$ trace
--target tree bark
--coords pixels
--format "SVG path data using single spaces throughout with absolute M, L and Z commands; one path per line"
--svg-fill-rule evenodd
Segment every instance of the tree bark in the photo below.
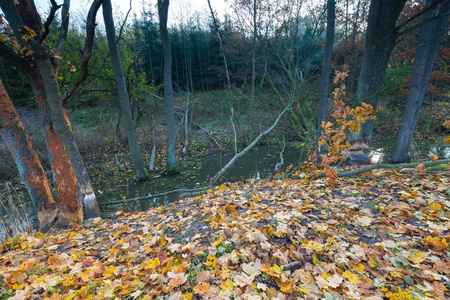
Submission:
M 125 126 L 128 144 L 135 168 L 136 173 L 139 180 L 147 180 L 147 175 L 144 162 L 140 151 L 131 112 L 129 97 L 125 81 L 119 52 L 116 41 L 114 23 L 112 12 L 111 1 L 109 0 L 105 0 L 102 5 L 103 9 L 103 14 L 109 47 L 117 88 L 119 98 L 119 102 Z
M 356 94 L 355 102 L 355 106 L 359 105 L 363 102 L 370 104 L 375 109 L 377 108 L 379 96 L 379 91 L 383 83 L 385 71 L 398 34 L 396 30 L 396 22 L 401 11 L 407 0 L 372 0 L 370 4 L 366 35 L 366 39 L 362 67 L 360 73 Z M 364 138 L 372 139 L 373 120 L 370 120 L 363 124 L 359 134 L 350 134 L 348 139 L 352 140 Z
M 47 150 L 48 151 L 56 192 L 56 201 L 61 212 L 61 216 L 58 219 L 56 225 L 61 226 L 66 226 L 72 223 L 80 223 L 84 220 L 83 211 L 83 196 L 81 190 L 74 172 L 65 147 L 60 136 L 56 133 L 51 121 L 47 98 L 41 75 L 36 67 L 25 74 L 35 94 L 37 100 L 40 113 L 40 119 Z
M 36 152 L 32 146 L 31 142 L 3 85 L 0 79 L 0 127 L 2 135 L 6 142 L 17 166 L 20 176 L 26 187 L 32 202 L 37 212 L 40 228 L 43 229 L 49 228 L 58 216 L 58 211 L 54 196 L 52 193 L 48 179 L 46 177 L 40 161 Z
M 32 1 L 21 1 L 17 7 L 12 0 L 0 1 L 0 6 L 13 31 L 18 42 L 22 44 L 25 49 L 34 50 L 32 56 L 34 60 L 33 64 L 37 66 L 41 78 L 36 78 L 35 85 L 40 87 L 36 89 L 35 93 L 39 95 L 46 95 L 48 99 L 38 99 L 38 102 L 43 101 L 48 103 L 48 111 L 44 114 L 49 114 L 55 132 L 62 140 L 79 186 L 79 190 L 82 194 L 87 219 L 88 218 L 97 217 L 100 215 L 94 192 L 93 192 L 90 181 L 76 143 L 74 139 L 68 123 L 65 117 L 55 73 L 57 70 L 52 64 L 49 56 L 45 47 L 37 42 L 41 39 L 41 30 L 42 26 L 40 18 Z M 28 54 L 17 62 L 23 70 L 29 59 Z M 34 38 L 27 30 L 23 30 L 25 23 L 28 27 L 33 29 L 36 35 Z M 78 209 L 73 216 L 68 216 L 67 220 L 73 219 L 80 214 Z M 66 170 L 59 169 L 58 172 L 65 172 Z M 72 211 L 69 207 L 67 210 Z M 77 221 L 81 222 L 82 218 Z
M 160 22 L 160 31 L 163 48 L 164 58 L 164 93 L 166 106 L 167 146 L 167 168 L 168 173 L 177 173 L 178 169 L 176 161 L 175 142 L 175 125 L 174 116 L 173 93 L 171 72 L 172 68 L 172 62 L 170 41 L 167 26 L 169 0 L 158 0 L 158 11 Z
M 450 1 L 444 1 L 440 6 L 435 6 L 423 15 L 423 19 L 426 23 L 420 28 L 413 67 L 411 73 L 410 84 L 407 97 L 397 138 L 395 149 L 391 159 L 393 163 L 402 163 L 406 161 L 408 152 L 409 144 L 413 136 L 419 115 L 422 108 L 423 100 L 429 81 L 430 76 L 441 44 L 444 38 L 446 28 L 448 21 L 448 14 L 450 10 Z M 440 0 L 427 0 L 427 7 L 431 6 Z M 438 14 L 438 18 L 430 22 L 425 21 L 434 17 Z
M 37 66 L 40 71 L 47 96 L 50 115 L 56 132 L 61 138 L 66 149 L 74 172 L 80 186 L 83 197 L 86 219 L 94 218 L 100 216 L 100 212 L 93 189 L 92 190 L 91 182 L 72 132 L 65 119 L 64 112 L 57 82 L 49 57 L 45 49 L 38 45 L 34 44 L 34 58 Z
M 330 78 L 331 59 L 334 41 L 335 15 L 335 0 L 327 0 L 327 19 L 326 42 L 323 57 L 320 84 L 319 103 L 317 140 L 319 140 L 323 134 L 322 122 L 326 123 L 327 117 L 327 112 L 328 94 Z M 319 154 L 323 152 L 323 149 L 318 149 Z

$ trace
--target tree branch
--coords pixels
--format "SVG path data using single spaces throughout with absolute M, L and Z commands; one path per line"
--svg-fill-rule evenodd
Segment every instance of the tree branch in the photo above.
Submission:
M 58 54 L 62 54 L 62 49 L 67 38 L 70 14 L 69 13 L 70 4 L 70 0 L 64 0 L 64 2 L 62 5 L 62 11 L 61 20 L 62 22 L 60 31 L 60 35 L 56 46 L 54 52 Z M 58 61 L 55 61 L 56 64 L 59 60 L 59 58 Z M 52 0 L 53 4 L 54 0 Z M 45 23 L 44 26 L 45 28 Z
M 255 138 L 252 143 L 251 143 L 244 149 L 238 153 L 236 153 L 232 159 L 210 180 L 209 187 L 212 187 L 223 174 L 234 164 L 236 160 L 240 158 L 250 151 L 261 139 L 262 138 L 271 132 L 276 126 L 280 120 L 283 115 L 288 111 L 293 104 L 295 102 L 291 101 L 278 116 L 277 118 L 272 125 L 272 126 L 265 131 L 259 134 L 259 136 Z
M 78 79 L 74 83 L 65 95 L 63 99 L 63 103 L 64 105 L 71 96 L 73 96 L 76 90 L 83 81 L 87 78 L 88 72 L 88 64 L 91 57 L 94 42 L 95 32 L 96 22 L 95 24 L 96 15 L 100 6 L 101 6 L 104 0 L 94 0 L 89 11 L 86 23 L 86 37 L 85 48 L 82 57 L 80 68 L 80 75 Z
M 57 11 L 62 5 L 59 5 L 54 1 L 56 0 L 50 0 L 52 5 L 49 16 L 48 17 L 43 26 L 44 27 L 44 31 L 38 41 L 39 44 L 43 44 L 42 43 L 48 35 L 49 33 L 49 28 L 51 24 L 54 19 L 55 15 Z M 64 24 L 64 12 L 63 14 L 63 26 Z M 65 2 L 63 5 L 66 5 L 66 1 L 68 0 L 65 0 Z M 67 10 L 67 15 L 68 13 L 68 8 Z
M 392 164 L 376 163 L 378 164 L 369 165 L 359 169 L 354 169 L 354 170 L 338 172 L 337 175 L 340 177 L 349 177 L 358 175 L 372 170 L 379 169 L 388 169 L 409 168 L 413 168 L 421 164 L 425 166 L 434 166 L 443 164 L 450 163 L 450 158 L 446 159 L 431 161 L 414 163 Z M 323 173 L 319 173 L 318 176 L 322 178 L 327 176 Z M 298 179 L 301 177 L 296 176 L 292 176 L 289 178 Z

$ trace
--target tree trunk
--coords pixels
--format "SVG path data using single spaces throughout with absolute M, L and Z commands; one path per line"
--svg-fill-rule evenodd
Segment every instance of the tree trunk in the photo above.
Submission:
M 111 58 L 118 92 L 120 108 L 121 110 L 125 127 L 128 143 L 138 179 L 141 180 L 147 180 L 147 175 L 145 169 L 145 165 L 140 152 L 135 129 L 133 122 L 129 98 L 125 82 L 120 56 L 116 41 L 114 23 L 112 12 L 111 1 L 109 0 L 105 0 L 102 5 L 103 9 L 103 14 Z
M 72 166 L 61 138 L 57 135 L 51 121 L 46 94 L 42 79 L 37 68 L 33 68 L 32 71 L 26 73 L 29 82 L 33 89 L 37 100 L 40 113 L 40 120 L 52 170 L 53 177 L 55 184 L 56 193 L 55 198 L 62 215 L 58 219 L 56 225 L 61 226 L 66 226 L 73 222 L 80 223 L 83 221 L 83 196 L 75 175 Z
M 389 59 L 397 38 L 396 22 L 401 11 L 407 0 L 372 0 L 370 4 L 363 61 L 357 88 L 355 102 L 355 106 L 359 105 L 363 102 L 370 104 L 376 110 L 378 103 L 379 91 L 382 86 L 385 72 Z M 372 139 L 373 120 L 370 120 L 363 124 L 359 134 L 350 134 L 349 139 L 351 140 L 363 138 Z
M 37 212 L 40 228 L 43 229 L 49 228 L 58 216 L 58 211 L 54 197 L 37 154 L 31 144 L 31 142 L 3 85 L 0 79 L 0 127 L 2 135 L 6 142 L 17 166 L 21 178 L 26 186 L 32 202 Z
M 72 164 L 72 168 L 80 186 L 80 190 L 83 194 L 83 199 L 85 211 L 86 219 L 94 218 L 100 216 L 100 212 L 90 180 L 76 142 L 65 118 L 58 86 L 55 75 L 53 71 L 52 65 L 46 52 L 40 45 L 34 45 L 34 56 L 37 67 L 40 71 L 47 96 L 50 115 L 57 134 L 60 136 L 67 151 L 68 156 Z
M 80 186 L 80 190 L 83 194 L 83 200 L 86 214 L 86 218 L 98 217 L 100 214 L 97 202 L 87 173 L 82 159 L 71 131 L 65 118 L 61 99 L 58 84 L 56 80 L 55 72 L 48 53 L 45 47 L 38 42 L 42 38 L 41 33 L 42 24 L 33 2 L 20 2 L 18 7 L 21 11 L 20 14 L 13 0 L 8 1 L 0 1 L 0 6 L 18 41 L 27 48 L 33 51 L 32 55 L 35 63 L 42 77 L 42 85 L 47 96 L 48 106 L 50 115 L 56 134 L 61 137 L 71 163 L 75 175 Z M 33 29 L 36 36 L 31 36 L 30 32 L 23 30 L 25 25 L 21 15 L 26 20 L 26 24 Z M 27 63 L 24 59 L 18 62 L 20 64 Z M 37 93 L 42 93 L 38 89 Z
M 446 27 L 448 22 L 448 14 L 450 10 L 450 1 L 444 1 L 440 7 L 435 6 L 423 15 L 423 19 L 425 22 L 420 29 L 418 39 L 411 76 L 407 99 L 403 113 L 395 148 L 392 158 L 392 163 L 402 163 L 406 161 L 408 152 L 408 148 L 421 110 L 425 93 L 428 86 L 429 80 L 434 64 L 435 59 L 437 55 L 445 34 Z M 427 0 L 427 7 L 431 6 L 439 0 Z M 432 21 L 425 21 L 434 18 L 439 8 L 438 18 Z
M 253 127 L 254 111 L 255 91 L 256 69 L 256 51 L 257 29 L 257 0 L 253 0 L 253 30 L 252 51 L 252 72 L 251 93 L 251 101 L 250 106 L 251 104 L 250 119 L 250 140 L 253 140 Z
M 158 10 L 160 22 L 160 31 L 164 55 L 164 91 L 166 107 L 167 145 L 167 168 L 169 173 L 177 173 L 178 169 L 176 161 L 175 142 L 175 124 L 174 117 L 173 94 L 171 73 L 172 67 L 171 49 L 167 25 L 169 2 L 169 0 L 158 0 Z
M 319 104 L 318 121 L 318 125 L 317 140 L 319 140 L 323 134 L 322 122 L 326 123 L 327 117 L 327 111 L 328 93 L 330 77 L 331 59 L 333 47 L 334 39 L 335 17 L 335 0 L 327 0 L 327 19 L 326 42 L 323 57 L 322 63 L 321 78 L 320 83 Z M 323 149 L 318 149 L 319 154 L 323 152 Z

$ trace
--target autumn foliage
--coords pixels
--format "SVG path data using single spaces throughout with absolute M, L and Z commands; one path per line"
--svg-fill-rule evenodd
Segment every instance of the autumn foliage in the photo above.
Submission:
M 350 145 L 347 140 L 348 133 L 358 133 L 361 129 L 361 124 L 370 119 L 375 120 L 374 110 L 372 106 L 363 102 L 361 105 L 354 108 L 349 107 L 344 101 L 346 94 L 343 82 L 348 75 L 347 71 L 337 72 L 333 81 L 338 87 L 333 91 L 334 101 L 334 108 L 330 113 L 332 120 L 321 124 L 324 131 L 318 143 L 318 151 L 310 151 L 308 158 L 303 167 L 303 171 L 313 174 L 317 178 L 319 173 L 325 174 L 328 184 L 335 186 L 338 178 L 337 173 L 333 166 L 345 160 L 345 158 L 342 154 Z M 320 153 L 318 158 L 317 153 Z
M 422 175 L 413 168 L 393 171 L 377 170 L 369 176 L 340 179 L 335 188 L 330 188 L 323 179 L 311 180 L 293 179 L 227 184 L 216 188 L 201 196 L 154 208 L 146 212 L 124 213 L 118 212 L 109 219 L 96 219 L 92 223 L 49 234 L 20 235 L 7 241 L 0 246 L 0 296 L 11 299 L 267 299 L 366 299 L 372 300 L 425 299 L 449 299 L 448 276 L 450 272 L 448 220 L 448 188 L 450 181 L 449 171 Z

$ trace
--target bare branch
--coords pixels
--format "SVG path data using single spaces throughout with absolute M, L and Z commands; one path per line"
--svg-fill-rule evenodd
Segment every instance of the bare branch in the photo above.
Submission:
M 86 23 L 86 37 L 85 48 L 82 57 L 80 68 L 80 76 L 65 95 L 63 100 L 63 104 L 65 104 L 69 98 L 73 95 L 80 84 L 87 78 L 88 72 L 88 64 L 91 57 L 94 41 L 96 22 L 95 24 L 96 15 L 100 6 L 101 6 L 104 0 L 94 0 L 89 11 Z
M 41 44 L 49 34 L 49 28 L 54 19 L 55 15 L 57 11 L 62 5 L 58 5 L 55 1 L 56 0 L 50 0 L 52 5 L 49 16 L 48 17 L 43 26 L 44 27 L 44 31 L 38 41 L 39 44 Z M 64 1 L 66 2 L 68 0 Z M 65 2 L 64 5 L 66 4 Z
M 64 2 L 62 5 L 62 9 L 61 22 L 62 22 L 60 31 L 60 35 L 54 51 L 55 53 L 60 54 L 62 53 L 62 49 L 67 38 L 70 14 L 69 13 L 70 4 L 70 0 L 64 0 Z M 58 58 L 55 58 L 55 62 L 57 63 L 56 59 Z M 53 4 L 54 0 L 52 0 Z
M 251 150 L 262 138 L 270 133 L 276 126 L 280 120 L 283 115 L 290 109 L 294 102 L 292 100 L 283 110 L 278 116 L 277 118 L 274 122 L 271 127 L 269 127 L 266 131 L 262 132 L 244 149 L 238 153 L 236 153 L 232 159 L 211 179 L 209 183 L 209 187 L 212 187 L 223 174 L 233 165 L 235 161 L 243 156 Z

